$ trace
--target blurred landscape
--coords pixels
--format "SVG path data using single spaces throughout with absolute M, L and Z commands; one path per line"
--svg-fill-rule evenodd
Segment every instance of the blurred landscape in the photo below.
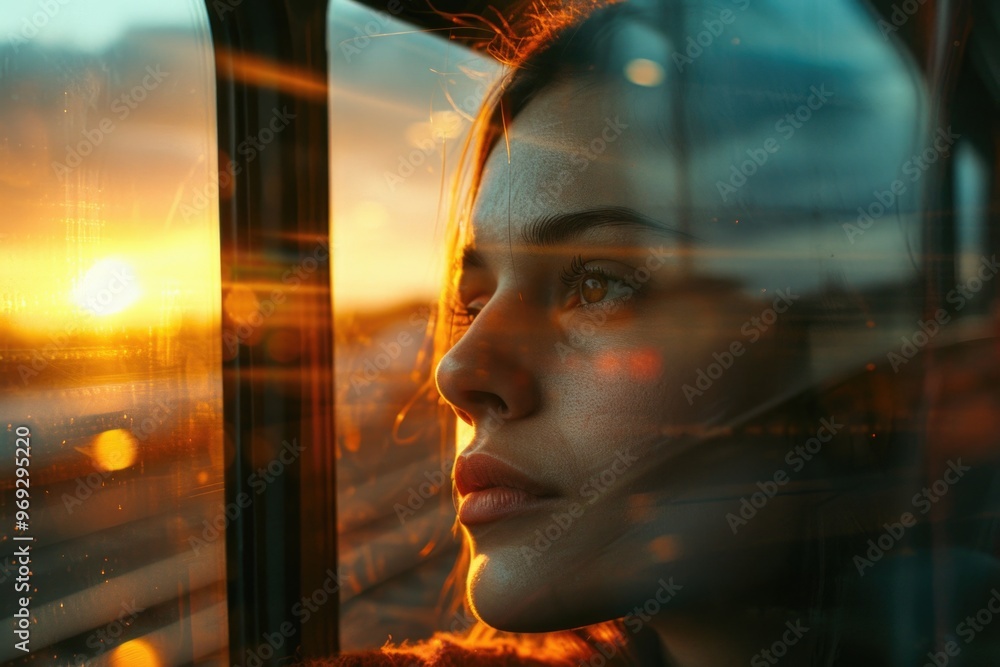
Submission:
M 223 498 L 219 237 L 216 205 L 197 205 L 197 193 L 214 190 L 212 175 L 215 168 L 214 71 L 205 25 L 133 29 L 95 50 L 36 39 L 0 42 L 0 203 L 5 213 L 0 239 L 0 412 L 5 428 L 1 513 L 13 527 L 13 436 L 18 425 L 31 428 L 31 498 L 33 651 L 46 650 L 25 658 L 8 643 L 0 651 L 7 664 L 81 664 L 85 660 L 117 664 L 156 665 L 225 661 L 227 642 L 224 542 L 216 539 L 195 550 L 190 543 L 221 510 Z M 0 548 L 4 582 L 10 578 L 14 545 L 6 528 Z M 0 614 L 12 625 L 14 597 L 4 595 Z

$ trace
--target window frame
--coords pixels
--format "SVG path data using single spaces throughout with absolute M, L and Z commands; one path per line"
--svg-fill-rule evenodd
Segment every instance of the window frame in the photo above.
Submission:
M 280 277 L 310 255 L 317 259 L 307 289 L 289 291 L 291 326 L 300 344 L 299 358 L 277 369 L 256 349 L 240 343 L 235 357 L 223 363 L 224 430 L 233 451 L 225 469 L 226 504 L 248 494 L 254 501 L 227 527 L 226 544 L 230 659 L 239 665 L 265 646 L 265 636 L 280 632 L 287 637 L 266 662 L 329 656 L 338 652 L 338 603 L 336 593 L 307 616 L 294 613 L 297 604 L 330 587 L 328 571 L 336 572 L 336 499 L 333 436 L 333 351 L 330 254 L 326 21 L 326 0 L 205 0 L 216 53 L 218 137 L 221 164 L 235 164 L 229 198 L 220 198 L 220 227 L 224 289 Z M 274 444 L 259 434 L 276 432 L 279 441 L 296 439 L 305 446 L 298 458 L 262 494 L 256 495 L 247 480 L 261 462 L 274 458 Z M 276 108 L 294 118 L 263 151 L 240 153 L 241 144 L 266 124 Z M 266 317 L 258 328 L 264 338 L 289 325 Z M 286 187 L 266 187 L 277 182 Z

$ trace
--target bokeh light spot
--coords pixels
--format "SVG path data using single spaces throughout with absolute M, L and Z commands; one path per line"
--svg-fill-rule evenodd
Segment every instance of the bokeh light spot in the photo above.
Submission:
M 223 306 L 226 313 L 232 320 L 241 323 L 247 322 L 252 314 L 258 311 L 260 304 L 254 292 L 250 288 L 243 285 L 236 285 L 229 292 L 224 299 Z
M 111 667 L 161 667 L 162 663 L 158 652 L 152 647 L 148 641 L 141 639 L 137 639 L 126 642 L 117 648 L 109 655 Z
M 131 466 L 135 463 L 137 456 L 137 441 L 133 434 L 123 429 L 114 429 L 100 433 L 95 439 L 91 448 L 91 455 L 98 467 L 106 471 L 122 470 Z
M 654 87 L 660 85 L 664 79 L 664 71 L 660 64 L 648 59 L 641 58 L 637 58 L 628 62 L 625 68 L 625 76 L 631 82 L 637 85 L 647 87 Z

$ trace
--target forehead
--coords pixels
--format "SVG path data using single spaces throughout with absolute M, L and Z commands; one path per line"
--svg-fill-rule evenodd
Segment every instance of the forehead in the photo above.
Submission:
M 532 100 L 506 129 L 506 141 L 501 137 L 487 160 L 473 215 L 473 243 L 481 248 L 495 244 L 520 243 L 522 229 L 541 218 L 598 207 L 628 207 L 665 222 L 674 201 L 672 184 L 675 164 L 662 138 L 658 147 L 650 148 L 649 128 L 640 127 L 636 112 L 636 101 L 623 87 L 612 83 L 570 82 L 549 86 Z
M 820 287 L 847 274 L 858 286 L 897 280 L 913 271 L 911 257 L 923 182 L 908 183 L 898 206 L 904 225 L 881 225 L 856 244 L 844 229 L 872 204 L 874 190 L 897 181 L 919 145 L 922 99 L 903 62 L 869 25 L 858 31 L 866 48 L 844 46 L 832 57 L 824 47 L 807 58 L 779 59 L 784 50 L 768 51 L 771 24 L 763 21 L 756 50 L 748 37 L 737 45 L 718 44 L 682 74 L 667 66 L 661 86 L 636 86 L 610 66 L 599 76 L 584 74 L 544 86 L 518 114 L 487 158 L 466 241 L 482 253 L 524 250 L 521 232 L 541 218 L 595 207 L 632 209 L 691 238 L 698 270 L 757 286 L 785 285 L 792 279 L 803 287 Z

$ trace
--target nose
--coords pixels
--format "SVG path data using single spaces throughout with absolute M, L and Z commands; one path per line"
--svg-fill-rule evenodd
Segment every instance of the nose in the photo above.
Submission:
M 439 393 L 449 403 L 460 418 L 476 427 L 525 417 L 534 413 L 540 406 L 540 393 L 537 373 L 539 369 L 530 362 L 538 357 L 534 352 L 529 318 L 525 316 L 525 304 L 516 301 L 506 305 L 492 300 L 479 314 L 465 333 L 440 361 L 436 370 L 436 382 Z

